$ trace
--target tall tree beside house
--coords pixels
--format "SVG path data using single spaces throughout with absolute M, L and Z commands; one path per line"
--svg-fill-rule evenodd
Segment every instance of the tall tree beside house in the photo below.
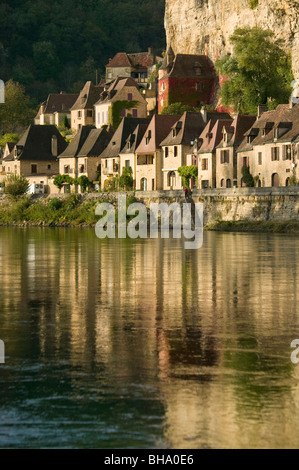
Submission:
M 274 33 L 270 30 L 263 30 L 257 27 L 253 28 L 237 28 L 230 39 L 234 47 L 234 53 L 227 55 L 221 59 L 217 60 L 215 65 L 218 72 L 225 78 L 220 90 L 219 94 L 222 104 L 229 106 L 233 106 L 235 110 L 243 114 L 256 114 L 258 105 L 267 103 L 269 109 L 274 109 L 279 104 L 288 102 L 292 91 L 291 84 L 293 77 L 290 56 L 281 48 L 279 42 L 273 40 Z
M 32 120 L 35 114 L 35 110 L 32 109 L 31 100 L 26 94 L 23 86 L 9 79 L 5 86 L 5 103 L 0 105 L 0 134 L 11 133 L 18 133 L 28 126 Z

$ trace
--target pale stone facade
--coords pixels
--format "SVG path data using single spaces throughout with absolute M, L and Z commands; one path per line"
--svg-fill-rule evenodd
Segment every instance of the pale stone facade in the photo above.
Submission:
M 163 189 L 162 170 L 162 152 L 160 149 L 155 152 L 148 155 L 142 154 L 137 155 L 136 174 L 136 190 L 140 190 L 149 191 L 159 190 Z
M 59 174 L 59 165 L 58 161 L 44 161 L 40 160 L 36 161 L 32 160 L 33 161 L 27 160 L 17 160 L 11 161 L 3 162 L 3 171 L 7 174 L 15 173 L 13 174 L 23 175 L 27 177 L 36 175 L 37 176 L 43 175 L 50 176 L 54 174 Z
M 90 126 L 94 125 L 94 110 L 92 109 L 84 109 L 76 110 L 78 109 L 74 110 L 71 110 L 71 128 L 74 130 L 79 130 L 81 127 L 86 126 Z
M 224 147 L 216 150 L 216 188 L 230 188 L 237 185 L 237 181 L 236 168 L 233 163 L 236 163 L 236 157 L 235 152 L 233 147 Z
M 98 175 L 101 170 L 101 158 L 99 157 L 78 157 L 78 177 L 85 175 L 92 182 L 97 180 Z
M 182 189 L 183 186 L 182 179 L 178 173 L 178 168 L 186 165 L 186 155 L 190 150 L 190 146 L 180 145 L 175 145 L 171 146 L 163 146 L 163 161 L 162 165 L 163 179 L 163 190 L 177 190 Z

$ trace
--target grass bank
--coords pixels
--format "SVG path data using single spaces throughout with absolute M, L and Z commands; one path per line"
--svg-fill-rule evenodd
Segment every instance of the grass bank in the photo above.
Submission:
M 278 233 L 295 233 L 299 234 L 299 220 L 279 221 L 252 221 L 244 220 L 242 221 L 220 221 L 206 226 L 205 229 L 211 231 L 238 232 L 243 232 Z
M 40 199 L 36 199 L 29 197 L 24 197 L 18 200 L 12 200 L 6 199 L 0 206 L 0 225 L 21 225 L 68 226 L 94 226 L 99 218 L 95 214 L 95 209 L 98 202 L 93 200 L 82 201 L 79 195 L 70 195 L 66 198 L 62 199 L 56 198 Z

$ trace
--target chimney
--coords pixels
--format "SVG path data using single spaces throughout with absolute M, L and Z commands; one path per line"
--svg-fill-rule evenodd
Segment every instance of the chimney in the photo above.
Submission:
M 153 49 L 154 48 L 150 47 L 148 49 L 148 54 L 149 56 L 153 56 Z
M 52 136 L 51 145 L 51 152 L 54 157 L 57 157 L 58 155 L 58 147 L 57 136 L 55 135 Z
M 202 106 L 201 111 L 200 110 L 204 123 L 207 123 L 207 117 L 208 119 L 207 110 L 205 106 Z
M 257 117 L 260 118 L 263 113 L 268 111 L 268 108 L 266 104 L 262 104 L 264 105 L 258 105 Z

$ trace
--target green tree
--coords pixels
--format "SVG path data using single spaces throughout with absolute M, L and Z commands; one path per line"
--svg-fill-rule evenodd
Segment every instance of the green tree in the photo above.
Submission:
M 23 176 L 22 175 L 10 174 L 5 178 L 4 183 L 4 193 L 14 198 L 16 198 L 25 195 L 28 191 L 30 184 L 28 180 Z
M 254 179 L 251 173 L 250 174 L 250 170 L 249 166 L 245 165 L 242 168 L 242 179 L 243 181 L 246 185 L 246 187 L 254 187 L 255 185 Z
M 7 142 L 12 142 L 17 143 L 20 138 L 20 134 L 5 133 L 7 134 L 3 134 L 0 138 L 0 146 L 5 147 Z
M 30 124 L 36 112 L 31 108 L 31 100 L 25 93 L 24 87 L 10 80 L 5 84 L 5 103 L 0 105 L 0 135 L 4 133 L 17 133 L 17 131 L 22 130 Z
M 53 181 L 53 183 L 59 190 L 60 191 L 64 183 L 66 183 L 72 185 L 75 183 L 75 180 L 71 177 L 69 175 L 65 175 L 59 174 L 60 175 L 56 175 Z
M 177 103 L 170 104 L 169 106 L 165 107 L 161 113 L 161 114 L 166 115 L 181 115 L 185 112 L 187 111 L 196 112 L 200 112 L 200 108 L 193 108 L 193 107 L 189 105 L 185 105 L 180 102 L 175 102 Z
M 233 55 L 227 55 L 221 59 L 217 60 L 215 65 L 218 72 L 222 75 L 227 78 L 222 85 L 219 95 L 223 104 L 227 106 L 231 106 L 237 111 L 246 114 L 256 114 L 258 105 L 267 103 L 270 109 L 275 108 L 278 104 L 288 102 L 291 92 L 291 83 L 293 78 L 290 55 L 286 54 L 278 41 L 274 41 L 273 37 L 274 33 L 270 30 L 263 30 L 256 27 L 252 29 L 248 27 L 236 29 L 230 39 L 234 47 L 234 51 Z
M 82 193 L 85 193 L 87 189 L 88 188 L 92 186 L 92 183 L 91 183 L 86 175 L 82 175 L 75 180 L 75 184 L 79 185 L 81 189 Z
M 182 177 L 183 181 L 183 185 L 185 188 L 189 188 L 191 178 L 195 178 L 197 181 L 198 173 L 198 168 L 196 165 L 193 165 L 189 166 L 183 166 L 178 168 L 178 172 L 181 177 Z
M 133 178 L 132 173 L 133 175 L 132 168 L 130 167 L 124 167 L 122 173 L 122 174 L 119 180 L 119 186 L 124 189 L 127 190 L 132 190 L 133 188 Z
M 70 127 L 69 121 L 67 115 L 64 115 L 62 121 L 62 127 L 66 129 L 69 129 Z

